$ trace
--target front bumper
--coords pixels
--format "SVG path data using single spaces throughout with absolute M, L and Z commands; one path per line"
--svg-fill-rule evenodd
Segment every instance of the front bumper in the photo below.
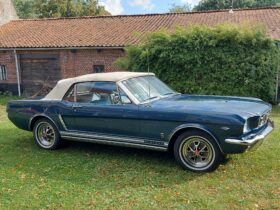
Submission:
M 240 139 L 230 138 L 226 139 L 225 142 L 229 144 L 232 144 L 246 146 L 249 148 L 247 149 L 251 149 L 256 146 L 261 144 L 266 137 L 273 131 L 274 127 L 274 122 L 269 120 L 265 129 L 264 129 L 258 133 L 254 134 L 251 134 Z

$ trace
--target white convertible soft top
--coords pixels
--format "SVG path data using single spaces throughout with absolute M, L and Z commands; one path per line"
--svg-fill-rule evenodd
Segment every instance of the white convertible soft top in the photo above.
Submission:
M 154 76 L 155 74 L 151 73 L 133 72 L 111 72 L 109 73 L 97 73 L 80 76 L 77 77 L 60 80 L 56 85 L 42 100 L 62 100 L 64 96 L 69 89 L 73 84 L 81 82 L 102 81 L 113 82 L 117 82 L 128 79 L 141 76 L 146 76 L 150 75 Z

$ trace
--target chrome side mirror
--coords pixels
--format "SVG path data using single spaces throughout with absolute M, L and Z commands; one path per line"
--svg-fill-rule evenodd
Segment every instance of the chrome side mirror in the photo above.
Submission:
M 113 104 L 120 104 L 121 103 L 121 99 L 118 93 L 114 93 L 113 92 L 112 97 Z

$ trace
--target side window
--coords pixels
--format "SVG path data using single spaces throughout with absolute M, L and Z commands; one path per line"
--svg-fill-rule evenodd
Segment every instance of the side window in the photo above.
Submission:
M 63 99 L 71 102 L 86 103 L 100 104 L 109 105 L 114 104 L 114 95 L 116 94 L 117 90 L 117 85 L 113 82 L 87 82 L 83 83 L 78 83 L 73 86 L 68 92 Z
M 0 80 L 7 80 L 7 73 L 6 66 L 4 65 L 0 65 Z
M 76 93 L 75 95 L 76 91 L 76 85 L 75 85 L 71 87 L 63 98 L 63 100 L 71 102 L 75 102 L 76 100 Z
M 131 100 L 129 98 L 126 94 L 122 89 L 119 89 L 119 93 L 121 102 L 121 104 L 132 104 Z

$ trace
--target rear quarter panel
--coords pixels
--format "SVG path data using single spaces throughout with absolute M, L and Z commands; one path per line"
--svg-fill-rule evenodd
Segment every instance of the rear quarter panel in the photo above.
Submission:
M 12 101 L 8 103 L 7 108 L 8 117 L 12 123 L 21 129 L 30 131 L 31 129 L 31 121 L 34 117 L 39 116 L 47 116 L 54 120 L 57 125 L 57 119 L 55 112 L 55 108 L 58 102 L 56 101 L 52 101 L 30 100 L 18 100 L 16 101 Z

